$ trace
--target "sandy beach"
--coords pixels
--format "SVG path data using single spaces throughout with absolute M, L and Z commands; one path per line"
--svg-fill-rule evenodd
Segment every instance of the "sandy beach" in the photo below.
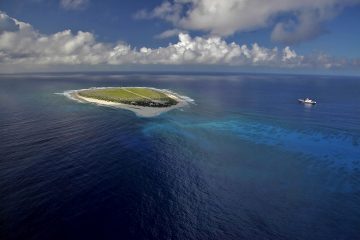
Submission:
M 84 103 L 90 103 L 102 106 L 112 107 L 124 109 L 129 110 L 133 112 L 138 116 L 143 117 L 152 117 L 157 116 L 163 113 L 168 111 L 186 106 L 189 102 L 189 100 L 169 91 L 156 89 L 158 91 L 160 91 L 165 94 L 169 97 L 177 101 L 177 104 L 172 106 L 166 107 L 148 107 L 132 105 L 102 100 L 80 96 L 78 92 L 86 89 L 79 90 L 74 90 L 68 91 L 63 94 L 73 100 Z

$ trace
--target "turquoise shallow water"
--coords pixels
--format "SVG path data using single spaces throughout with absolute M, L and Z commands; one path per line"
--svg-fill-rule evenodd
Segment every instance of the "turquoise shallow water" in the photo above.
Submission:
M 12 75 L 0 77 L 0 239 L 264 239 L 359 239 L 360 232 L 360 78 L 349 77 L 264 75 L 118 74 L 80 74 L 44 75 Z M 169 89 L 195 100 L 189 106 L 152 118 L 141 118 L 128 111 L 74 102 L 57 93 L 75 89 L 111 86 L 145 86 Z M 319 104 L 311 107 L 298 104 L 296 98 L 315 97 Z

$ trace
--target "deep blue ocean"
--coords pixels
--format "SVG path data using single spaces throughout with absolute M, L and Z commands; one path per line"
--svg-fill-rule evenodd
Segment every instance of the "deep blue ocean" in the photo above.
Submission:
M 360 240 L 360 77 L 229 74 L 107 74 L 94 73 L 90 74 L 56 74 L 0 75 L 0 240 L 17 239 L 130 239 L 189 239 L 310 240 Z M 142 118 L 129 111 L 75 102 L 58 93 L 75 89 L 109 86 L 146 86 L 171 90 L 194 100 L 189 106 L 151 118 Z M 313 97 L 319 103 L 314 106 L 305 106 L 298 103 L 297 98 Z

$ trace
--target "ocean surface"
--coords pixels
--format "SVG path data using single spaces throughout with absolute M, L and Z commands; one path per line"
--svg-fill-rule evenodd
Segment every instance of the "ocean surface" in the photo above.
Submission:
M 64 74 L 0 75 L 0 239 L 155 239 L 212 239 L 221 240 L 229 239 L 350 240 L 360 239 L 360 77 L 275 75 L 185 74 L 107 74 L 94 73 L 90 74 Z M 75 102 L 58 93 L 76 89 L 112 86 L 146 86 L 170 90 L 194 100 L 188 106 L 151 118 L 142 118 L 129 111 Z M 297 98 L 312 97 L 319 102 L 314 106 L 305 106 L 297 103 Z

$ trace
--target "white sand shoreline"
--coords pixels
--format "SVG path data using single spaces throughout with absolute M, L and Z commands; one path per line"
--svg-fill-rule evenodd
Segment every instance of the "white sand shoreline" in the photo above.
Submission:
M 64 95 L 68 97 L 73 100 L 84 103 L 90 103 L 98 105 L 103 106 L 118 108 L 128 110 L 134 112 L 137 116 L 144 117 L 152 117 L 157 116 L 163 113 L 168 111 L 186 106 L 193 101 L 192 99 L 178 95 L 168 90 L 160 89 L 150 88 L 148 89 L 153 89 L 157 91 L 160 91 L 176 101 L 177 101 L 177 104 L 172 106 L 166 107 L 149 107 L 132 105 L 102 100 L 80 96 L 78 93 L 80 91 L 86 90 L 88 89 L 72 90 L 64 92 Z M 103 89 L 101 88 L 90 88 L 93 89 Z

